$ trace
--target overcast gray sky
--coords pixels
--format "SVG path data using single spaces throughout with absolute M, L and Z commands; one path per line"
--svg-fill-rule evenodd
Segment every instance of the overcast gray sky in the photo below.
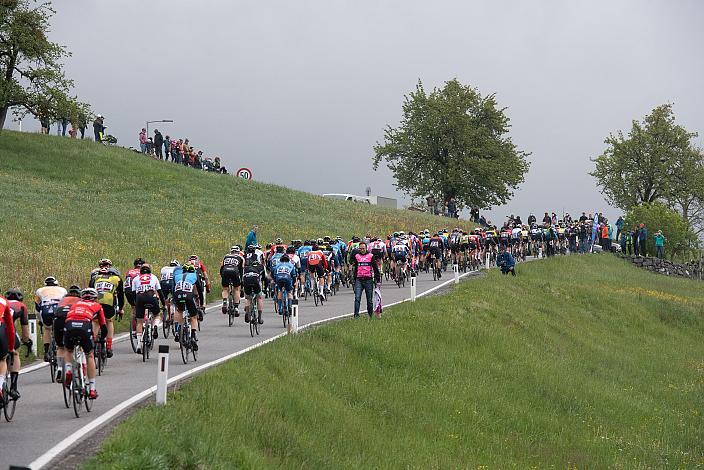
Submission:
M 74 52 L 66 66 L 82 98 L 107 117 L 108 129 L 125 145 L 137 145 L 137 135 L 146 120 L 174 119 L 173 125 L 158 125 L 164 134 L 190 138 L 195 147 L 223 158 L 229 168 L 252 167 L 255 178 L 317 193 L 342 192 L 362 194 L 368 184 L 375 194 L 396 196 L 390 172 L 371 170 L 372 145 L 382 138 L 385 124 L 398 124 L 403 95 L 411 91 L 419 77 L 429 89 L 455 77 L 487 94 L 495 93 L 511 119 L 513 141 L 531 154 L 532 165 L 523 185 L 508 205 L 490 211 L 497 218 L 512 212 L 527 216 L 528 211 L 600 209 L 606 205 L 588 172 L 593 168 L 589 158 L 598 155 L 609 132 L 629 128 L 631 119 L 641 118 L 660 103 L 672 102 L 678 121 L 691 130 L 704 132 L 704 64 L 702 60 L 704 3 L 696 0 L 628 1 L 380 1 L 354 0 L 282 1 L 90 0 L 56 0 L 52 38 Z

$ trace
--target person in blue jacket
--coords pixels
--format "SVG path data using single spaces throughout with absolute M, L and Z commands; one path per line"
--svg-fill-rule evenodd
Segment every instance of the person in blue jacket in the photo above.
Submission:
M 514 258 L 508 249 L 508 247 L 504 247 L 503 251 L 499 256 L 497 260 L 497 264 L 501 269 L 502 274 L 507 274 L 510 272 L 514 276 L 516 276 L 515 267 L 515 260 Z
M 258 226 L 254 224 L 251 230 L 248 234 L 246 238 L 245 247 L 257 245 L 257 240 L 256 233 Z

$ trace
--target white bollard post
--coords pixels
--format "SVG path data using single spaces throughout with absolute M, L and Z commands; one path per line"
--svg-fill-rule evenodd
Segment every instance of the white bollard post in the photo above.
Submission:
M 459 284 L 459 269 L 458 264 L 453 264 L 454 278 L 454 282 L 455 284 Z
M 22 132 L 22 119 L 19 119 L 18 122 L 18 131 L 21 132 Z
M 541 246 L 539 249 L 538 259 L 543 259 L 543 249 Z
M 157 379 L 156 402 L 159 405 L 165 405 L 167 398 L 167 387 L 169 356 L 169 345 L 159 345 L 159 352 L 157 364 Z
M 488 251 L 486 254 L 486 260 L 485 262 L 487 271 L 489 268 L 490 270 L 490 254 Z
M 297 333 L 298 329 L 299 319 L 298 315 L 299 311 L 299 306 L 298 299 L 293 299 L 291 309 L 292 310 L 291 317 L 287 329 L 289 334 Z
M 416 283 L 417 281 L 417 277 L 412 275 L 411 280 L 411 299 L 414 303 L 416 301 L 417 291 L 417 287 Z
M 37 346 L 38 342 L 37 335 L 37 321 L 36 314 L 32 313 L 28 315 L 29 337 L 32 342 L 31 352 L 36 356 L 37 352 Z

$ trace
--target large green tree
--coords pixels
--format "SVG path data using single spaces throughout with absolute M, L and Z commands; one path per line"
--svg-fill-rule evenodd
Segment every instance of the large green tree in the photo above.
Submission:
M 47 111 L 51 117 L 57 117 L 57 109 L 44 110 L 47 104 L 53 102 L 48 97 L 55 97 L 57 102 L 69 99 L 67 94 L 73 83 L 65 77 L 61 59 L 70 55 L 62 45 L 51 42 L 47 37 L 51 18 L 55 13 L 50 2 L 37 2 L 33 0 L 0 0 L 0 130 L 4 127 L 8 112 L 12 108 L 18 108 L 37 116 Z
M 675 122 L 675 117 L 670 103 L 656 107 L 642 122 L 634 121 L 627 136 L 621 131 L 610 135 L 605 141 L 607 147 L 603 154 L 594 159 L 595 169 L 591 174 L 602 189 L 608 203 L 628 211 L 639 204 L 664 201 L 671 207 L 677 206 L 684 211 L 682 215 L 688 219 L 688 207 L 694 203 L 688 195 L 696 199 L 703 194 L 704 168 L 702 164 L 701 153 L 692 148 L 691 141 L 696 135 Z
M 375 170 L 383 160 L 394 174 L 397 187 L 415 199 L 432 195 L 445 201 L 455 198 L 460 208 L 468 206 L 486 208 L 507 202 L 523 179 L 529 167 L 526 157 L 530 154 L 517 149 L 508 135 L 509 121 L 504 108 L 499 108 L 494 95 L 483 96 L 474 88 L 464 85 L 455 79 L 445 83 L 444 87 L 427 94 L 419 80 L 415 90 L 406 96 L 402 108 L 402 118 L 399 127 L 386 126 L 383 143 L 376 143 L 373 164 Z

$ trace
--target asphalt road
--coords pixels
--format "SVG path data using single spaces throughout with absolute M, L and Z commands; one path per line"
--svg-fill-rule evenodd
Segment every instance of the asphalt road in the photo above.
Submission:
M 247 348 L 278 335 L 284 331 L 280 317 L 273 312 L 273 303 L 265 298 L 264 322 L 258 337 L 252 338 L 242 314 L 231 328 L 227 326 L 227 317 L 220 312 L 220 303 L 213 303 L 208 308 L 199 338 L 200 348 L 198 362 L 190 362 L 184 366 L 178 347 L 171 336 L 168 341 L 160 337 L 147 363 L 132 352 L 129 340 L 114 344 L 115 355 L 109 362 L 103 375 L 97 378 L 97 389 L 100 395 L 90 413 L 83 413 L 79 419 L 75 418 L 72 408 L 68 409 L 64 406 L 60 386 L 50 382 L 48 367 L 19 375 L 21 398 L 18 403 L 14 420 L 9 424 L 0 416 L 0 469 L 13 465 L 27 466 L 34 462 L 35 468 L 39 458 L 82 427 L 106 414 L 112 409 L 156 384 L 158 344 L 170 344 L 169 377 L 173 377 L 188 370 Z M 304 325 L 350 313 L 353 309 L 353 295 L 351 289 L 343 289 L 335 296 L 331 295 L 323 307 L 314 306 L 312 299 L 301 301 L 299 313 L 299 324 Z M 384 305 L 410 298 L 410 283 L 403 289 L 387 281 L 382 288 Z M 453 278 L 453 272 L 445 272 L 441 281 L 433 281 L 431 275 L 422 274 L 418 279 L 417 294 L 426 292 Z

